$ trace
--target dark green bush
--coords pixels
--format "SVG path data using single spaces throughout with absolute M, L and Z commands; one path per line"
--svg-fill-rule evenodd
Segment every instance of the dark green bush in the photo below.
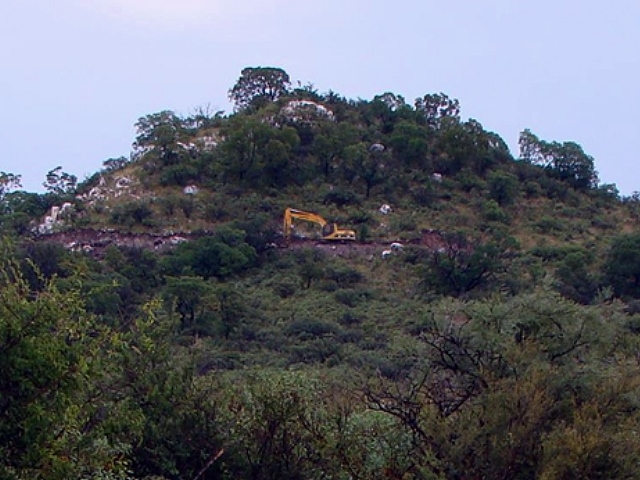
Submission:
M 323 201 L 324 204 L 333 204 L 337 206 L 341 207 L 349 205 L 356 205 L 360 204 L 360 200 L 357 194 L 350 190 L 339 188 L 335 188 L 325 194 Z
M 142 225 L 147 223 L 153 216 L 153 211 L 147 201 L 137 201 L 116 206 L 111 214 L 111 221 L 116 224 L 126 226 Z

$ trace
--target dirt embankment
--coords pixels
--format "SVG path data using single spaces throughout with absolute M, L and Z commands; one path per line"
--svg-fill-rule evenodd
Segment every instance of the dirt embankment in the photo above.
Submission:
M 100 257 L 108 246 L 112 246 L 148 249 L 158 251 L 165 251 L 187 241 L 206 235 L 206 232 L 192 233 L 187 232 L 162 234 L 125 232 L 113 230 L 76 229 L 35 236 L 36 241 L 47 241 L 61 244 L 66 248 L 73 251 L 83 251 Z M 330 254 L 342 256 L 361 255 L 381 255 L 385 250 L 400 245 L 400 249 L 404 245 L 399 242 L 364 242 L 332 243 L 309 239 L 292 238 L 288 243 L 281 241 L 276 245 L 280 248 L 298 249 L 303 248 L 316 248 Z M 438 231 L 426 230 L 421 233 L 420 238 L 407 243 L 407 245 L 421 247 L 434 251 L 444 248 L 448 245 L 444 235 Z
M 106 248 L 112 245 L 124 247 L 148 249 L 162 251 L 202 235 L 195 235 L 190 233 L 172 234 L 174 233 L 161 234 L 145 233 L 123 232 L 112 230 L 77 229 L 35 236 L 36 241 L 45 241 L 59 243 L 69 250 L 89 252 L 98 256 L 102 254 Z

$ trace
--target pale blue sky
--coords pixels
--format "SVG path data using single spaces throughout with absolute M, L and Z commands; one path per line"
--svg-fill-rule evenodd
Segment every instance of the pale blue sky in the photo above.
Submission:
M 0 103 L 3 115 L 0 121 L 0 170 L 22 175 L 24 189 L 38 191 L 47 171 L 59 165 L 82 178 L 100 169 L 105 159 L 129 154 L 134 135 L 133 125 L 139 117 L 168 108 L 185 115 L 208 103 L 217 109 L 230 110 L 226 95 L 244 66 L 276 66 L 284 68 L 294 80 L 313 83 L 321 92 L 333 90 L 348 97 L 369 99 L 388 90 L 402 95 L 410 102 L 426 93 L 443 92 L 460 100 L 463 116 L 478 119 L 485 128 L 501 135 L 517 156 L 518 133 L 527 127 L 544 140 L 575 141 L 594 157 L 601 181 L 616 184 L 624 195 L 640 189 L 640 172 L 635 144 L 640 132 L 640 1 L 548 0 L 527 1 L 511 0 L 330 0 L 318 1 L 268 0 L 7 0 L 0 18 Z

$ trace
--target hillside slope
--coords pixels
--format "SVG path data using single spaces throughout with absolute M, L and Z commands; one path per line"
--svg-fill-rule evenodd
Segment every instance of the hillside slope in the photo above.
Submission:
M 51 172 L 46 195 L 2 189 L 0 307 L 0 473 L 3 478 L 216 479 L 295 479 L 638 478 L 640 451 L 640 372 L 637 361 L 640 348 L 640 235 L 635 231 L 640 211 L 638 197 L 620 199 L 612 185 L 599 185 L 594 160 L 573 142 L 546 142 L 524 129 L 519 158 L 514 158 L 498 135 L 461 116 L 459 103 L 443 94 L 428 94 L 411 104 L 392 92 L 357 102 L 309 88 L 292 89 L 282 69 L 247 68 L 230 92 L 238 107 L 236 113 L 180 117 L 167 110 L 139 119 L 132 157 L 106 160 L 104 169 L 81 182 L 58 169 Z M 318 225 L 297 220 L 292 238 L 283 239 L 283 214 L 287 206 L 310 211 L 357 233 L 355 242 L 323 241 Z

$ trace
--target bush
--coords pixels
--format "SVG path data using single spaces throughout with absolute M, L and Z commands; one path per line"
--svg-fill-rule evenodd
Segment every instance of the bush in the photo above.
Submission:
M 487 200 L 482 206 L 483 215 L 485 219 L 489 221 L 493 221 L 503 223 L 508 223 L 509 220 L 507 215 L 504 211 L 495 200 Z
M 300 320 L 295 320 L 286 327 L 285 331 L 286 335 L 296 337 L 300 340 L 307 340 L 337 334 L 340 330 L 338 326 L 334 324 L 319 320 L 302 319 Z
M 363 300 L 357 291 L 351 290 L 338 290 L 334 295 L 336 301 L 349 307 L 354 307 Z
M 436 200 L 437 196 L 432 185 L 429 183 L 425 185 L 421 185 L 411 188 L 410 193 L 413 202 L 423 207 L 431 206 L 434 202 Z
M 138 201 L 119 205 L 113 209 L 111 216 L 111 221 L 118 225 L 122 225 L 131 227 L 137 224 L 142 225 L 148 224 L 149 221 L 153 215 L 153 211 L 147 201 Z
M 483 191 L 486 187 L 486 183 L 478 176 L 472 172 L 468 170 L 462 170 L 455 176 L 455 180 L 458 182 L 459 186 L 462 190 L 466 192 L 477 191 Z
M 335 189 L 330 191 L 324 196 L 323 203 L 326 204 L 333 204 L 340 207 L 348 205 L 356 205 L 360 204 L 360 199 L 353 191 L 349 190 L 345 190 L 340 188 Z
M 604 275 L 605 279 L 613 288 L 616 295 L 636 299 L 640 298 L 640 264 L 637 262 L 640 257 L 640 234 L 627 234 L 616 237 L 613 241 L 609 249 L 604 267 Z
M 357 270 L 347 266 L 340 265 L 338 266 L 329 266 L 326 271 L 326 278 L 333 281 L 341 287 L 351 287 L 363 281 L 365 276 Z
M 176 185 L 182 187 L 184 187 L 198 178 L 198 169 L 192 166 L 183 164 L 179 164 L 164 168 L 160 176 L 160 184 L 164 186 L 169 186 Z
M 545 216 L 538 220 L 534 225 L 539 232 L 543 234 L 549 234 L 553 232 L 560 232 L 564 230 L 564 226 L 562 220 L 551 217 Z
M 289 279 L 285 279 L 275 284 L 273 288 L 276 294 L 281 298 L 288 298 L 294 295 L 297 290 L 297 284 L 293 280 Z
M 515 200 L 519 192 L 519 183 L 516 177 L 506 172 L 497 171 L 489 173 L 488 180 L 489 194 L 490 198 L 494 200 L 501 206 L 512 204 Z
M 163 260 L 163 266 L 166 273 L 175 276 L 194 274 L 205 279 L 212 277 L 225 278 L 239 273 L 254 265 L 257 259 L 256 249 L 244 241 L 244 234 L 240 230 L 222 229 L 213 236 L 200 238 L 191 242 L 180 244 L 175 251 Z

